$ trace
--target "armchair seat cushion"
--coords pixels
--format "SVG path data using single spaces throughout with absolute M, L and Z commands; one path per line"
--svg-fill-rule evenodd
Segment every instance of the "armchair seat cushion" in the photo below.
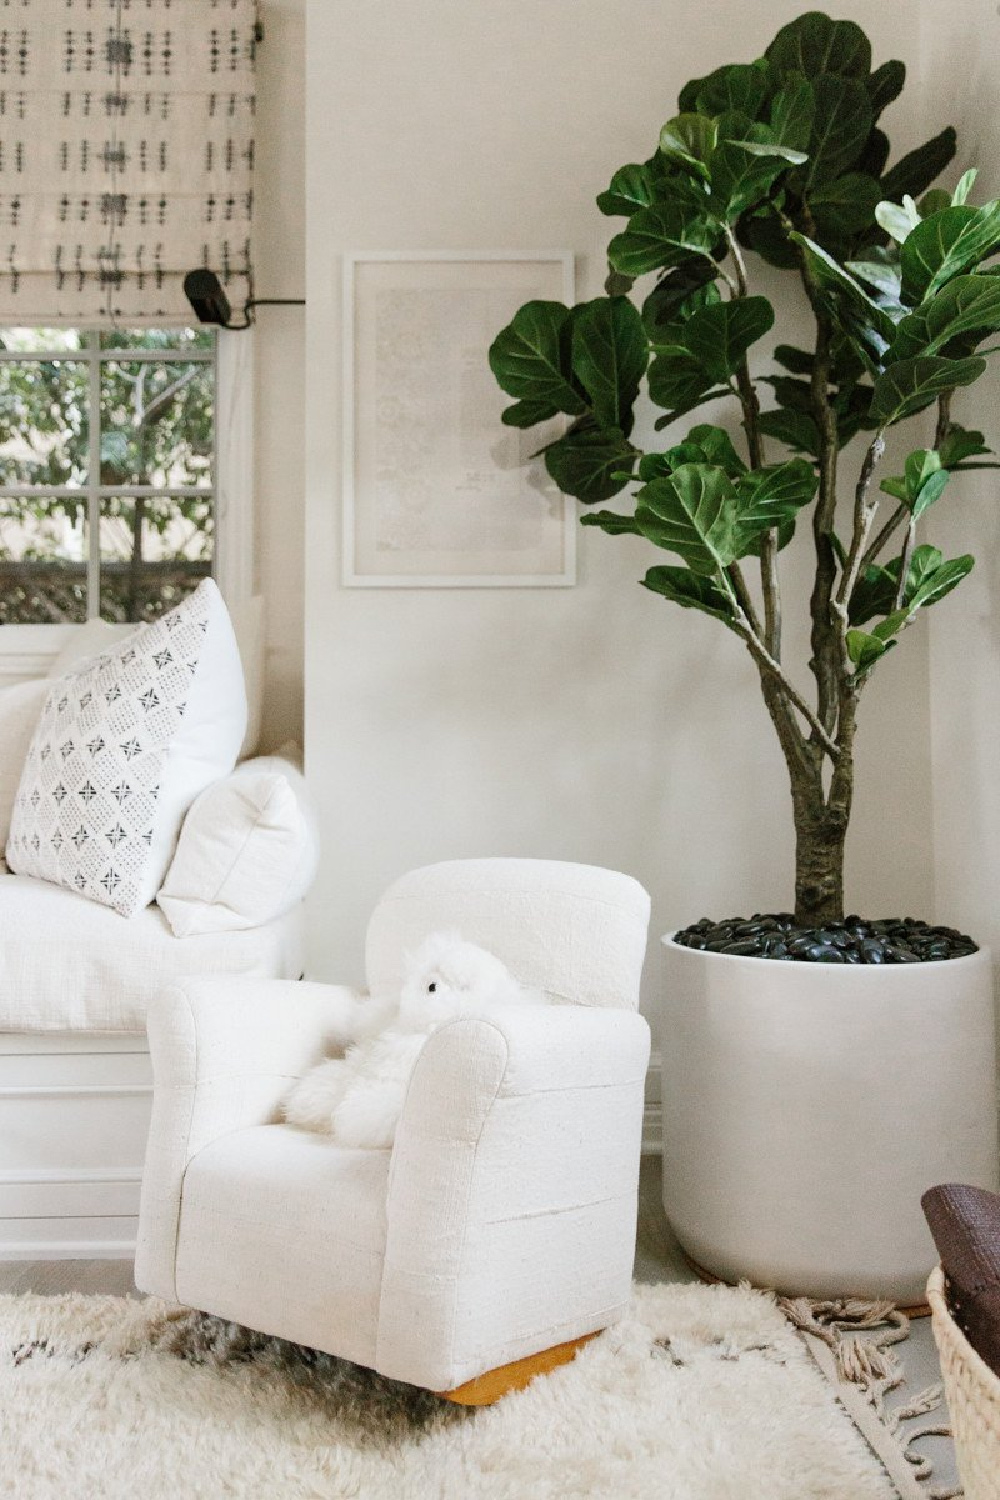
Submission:
M 28 877 L 0 874 L 0 1031 L 60 1031 L 143 1032 L 148 1001 L 166 984 L 193 974 L 232 975 L 261 978 L 298 978 L 302 968 L 301 912 L 298 908 L 269 924 L 245 931 L 210 933 L 183 939 L 174 937 L 161 910 L 150 905 L 130 919 L 59 886 Z
M 185 1173 L 175 1266 L 177 1298 L 183 1303 L 366 1365 L 374 1365 L 384 1253 L 390 1152 L 345 1149 L 324 1136 L 281 1125 L 264 1125 L 231 1132 L 198 1152 Z

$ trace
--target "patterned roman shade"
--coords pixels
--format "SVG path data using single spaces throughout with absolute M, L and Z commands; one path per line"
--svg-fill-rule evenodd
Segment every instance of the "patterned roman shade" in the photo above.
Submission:
M 0 322 L 163 322 L 192 316 L 181 285 L 187 270 L 205 265 L 220 274 L 237 309 L 249 293 L 253 147 L 255 0 L 0 0 Z

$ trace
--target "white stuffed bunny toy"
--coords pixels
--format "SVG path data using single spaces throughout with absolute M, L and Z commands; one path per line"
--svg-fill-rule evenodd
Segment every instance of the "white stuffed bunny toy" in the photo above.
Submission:
M 545 994 L 522 987 L 498 958 L 453 933 L 439 932 L 429 936 L 409 961 L 397 1010 L 379 1030 L 362 1035 L 365 1021 L 363 1010 L 356 1038 L 343 1057 L 324 1061 L 300 1079 L 283 1105 L 288 1124 L 331 1134 L 344 1146 L 384 1149 L 392 1146 L 411 1073 L 427 1037 L 446 1020 L 478 1015 L 501 1005 L 548 1004 Z

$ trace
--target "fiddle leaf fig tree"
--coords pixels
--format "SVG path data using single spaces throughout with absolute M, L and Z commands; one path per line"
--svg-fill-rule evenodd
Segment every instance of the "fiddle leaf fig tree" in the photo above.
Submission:
M 607 295 L 569 308 L 546 300 L 526 303 L 494 340 L 489 357 L 495 379 L 514 400 L 502 421 L 522 429 L 563 415 L 566 431 L 543 450 L 547 470 L 561 491 L 590 507 L 583 524 L 643 538 L 668 556 L 650 566 L 642 584 L 669 602 L 709 615 L 738 637 L 752 659 L 789 773 L 796 833 L 795 920 L 808 927 L 843 918 L 844 849 L 854 785 L 855 735 L 860 699 L 884 657 L 919 615 L 955 588 L 974 566 L 971 555 L 947 559 L 931 544 L 918 545 L 917 526 L 966 468 L 995 467 L 981 433 L 961 427 L 952 416 L 952 396 L 981 377 L 1000 330 L 1000 266 L 987 264 L 1000 250 L 1000 202 L 975 206 L 971 170 L 950 191 L 933 185 L 955 154 L 955 132 L 949 127 L 894 163 L 880 117 L 904 87 L 904 63 L 891 60 L 873 68 L 870 42 L 860 26 L 811 11 L 781 29 L 759 60 L 728 65 L 685 85 L 649 159 L 620 167 L 596 201 L 601 213 L 625 221 L 610 243 Z M 810 527 L 815 567 L 810 603 L 811 688 L 798 687 L 783 658 L 780 554 L 798 525 Z M 775 326 L 775 307 L 752 284 L 750 253 L 791 276 L 804 291 L 816 330 L 807 347 L 763 344 Z M 730 399 L 743 431 L 742 454 L 721 426 L 699 423 L 677 435 L 680 419 L 719 397 Z M 634 410 L 643 387 L 670 445 L 642 452 L 633 440 Z M 882 474 L 886 435 L 899 424 L 913 427 L 902 474 Z M 860 459 L 843 451 L 858 437 Z

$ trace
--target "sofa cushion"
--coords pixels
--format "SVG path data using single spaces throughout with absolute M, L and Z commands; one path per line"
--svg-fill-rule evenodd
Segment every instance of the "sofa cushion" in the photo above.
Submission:
M 200 790 L 233 768 L 246 725 L 246 701 L 238 649 L 225 606 L 214 582 L 207 578 L 179 606 L 53 683 L 29 750 L 16 798 L 6 859 L 12 871 L 64 885 L 128 917 L 152 901 L 167 868 L 184 814 Z
M 232 931 L 257 926 L 283 914 L 304 899 L 315 877 L 319 856 L 318 822 L 301 774 L 290 762 L 277 756 L 251 759 L 201 793 L 187 813 L 170 868 L 156 900 L 178 938 L 213 931 Z
M 0 1031 L 144 1031 L 146 1007 L 153 993 L 176 979 L 196 974 L 230 975 L 260 978 L 299 978 L 302 971 L 302 921 L 300 908 L 268 925 L 242 932 L 222 932 L 184 939 L 174 938 L 159 907 L 147 907 L 131 920 L 56 885 L 6 873 L 0 879 Z

